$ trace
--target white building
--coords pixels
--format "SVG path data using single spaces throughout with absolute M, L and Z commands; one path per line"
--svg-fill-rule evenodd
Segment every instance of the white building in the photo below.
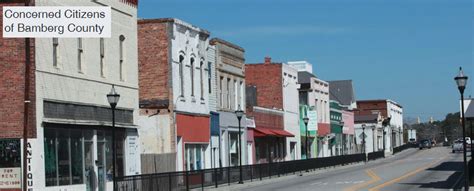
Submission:
M 100 1 L 78 0 L 73 3 L 56 0 L 36 1 L 34 6 L 112 6 L 112 37 L 103 39 L 95 38 L 36 38 L 34 44 L 36 69 L 35 74 L 37 138 L 29 140 L 31 155 L 28 164 L 28 169 L 31 174 L 29 188 L 33 190 L 67 190 L 71 191 L 96 190 L 112 190 L 112 136 L 111 132 L 112 116 L 110 107 L 106 97 L 113 85 L 120 96 L 116 111 L 116 170 L 117 176 L 133 175 L 140 174 L 140 146 L 138 142 L 137 124 L 138 108 L 138 85 L 137 42 L 137 9 L 135 5 L 121 1 Z
M 211 167 L 209 87 L 209 65 L 208 60 L 209 32 L 178 19 L 166 18 L 162 19 L 146 19 L 138 21 L 139 28 L 140 80 L 140 130 L 148 133 L 148 139 L 142 139 L 142 145 L 148 145 L 147 150 L 142 151 L 147 154 L 147 161 L 150 161 L 148 171 L 155 172 L 174 170 L 199 170 Z M 156 160 L 162 161 L 161 166 L 153 165 Z
M 301 158 L 301 148 L 301 142 L 299 114 L 299 96 L 298 71 L 294 68 L 286 64 L 282 64 L 282 69 L 283 87 L 283 100 L 284 122 L 284 129 L 294 135 L 294 137 L 287 137 L 286 142 L 286 150 L 288 153 L 286 156 L 286 160 L 295 160 Z M 295 152 L 290 152 L 293 150 Z
M 224 166 L 238 166 L 239 164 L 238 146 L 239 142 L 239 123 L 235 113 L 235 111 L 240 109 L 245 112 L 246 108 L 245 93 L 245 50 L 239 46 L 219 38 L 214 38 L 210 40 L 210 44 L 215 48 L 215 71 L 216 79 L 215 83 L 216 85 L 217 107 L 219 126 L 217 127 L 211 125 L 211 128 L 216 128 L 220 133 L 216 134 L 221 138 L 217 149 L 218 159 L 213 161 L 219 161 L 217 167 Z M 247 144 L 252 144 L 247 142 L 246 118 L 245 114 L 241 120 L 241 130 L 240 137 L 242 156 L 242 164 L 248 164 L 247 159 Z

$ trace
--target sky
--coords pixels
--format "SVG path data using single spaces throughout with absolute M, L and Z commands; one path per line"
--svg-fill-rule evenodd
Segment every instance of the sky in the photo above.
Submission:
M 459 67 L 463 67 L 465 74 L 470 77 L 465 93 L 465 97 L 474 96 L 473 88 L 474 68 L 474 43 L 473 2 L 469 0 L 360 0 L 356 1 L 348 0 L 198 0 L 139 0 L 138 18 L 178 18 L 211 32 L 211 37 L 218 37 L 236 44 L 245 49 L 246 63 L 262 63 L 265 56 L 270 56 L 274 62 L 283 62 L 305 60 L 313 64 L 313 73 L 323 80 L 338 80 L 353 79 L 356 99 L 391 99 L 402 105 L 405 117 L 416 118 L 426 121 L 432 116 L 436 120 L 442 120 L 447 113 L 459 111 L 459 92 L 453 79 L 457 75 Z

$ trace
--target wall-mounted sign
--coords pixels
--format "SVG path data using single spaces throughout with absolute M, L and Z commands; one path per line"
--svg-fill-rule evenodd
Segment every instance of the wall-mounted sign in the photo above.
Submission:
M 0 189 L 17 189 L 21 188 L 21 147 L 19 139 L 0 139 Z
M 254 119 L 248 118 L 246 118 L 246 122 L 247 128 L 256 128 L 256 125 Z
M 317 112 L 315 111 L 307 111 L 307 117 L 309 118 L 308 125 L 308 131 L 317 131 L 318 129 Z

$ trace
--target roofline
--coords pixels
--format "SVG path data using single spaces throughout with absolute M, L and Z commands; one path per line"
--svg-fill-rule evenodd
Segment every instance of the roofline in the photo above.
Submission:
M 389 102 L 401 108 L 403 108 L 403 106 L 402 106 L 396 102 L 392 100 L 388 99 L 376 99 L 372 100 L 356 100 L 356 104 L 358 102 Z
M 243 52 L 245 52 L 245 49 L 237 45 L 225 40 L 218 38 L 213 38 L 210 40 L 210 44 L 212 45 L 216 45 L 216 43 L 221 43 L 230 47 L 234 48 Z
M 191 24 L 179 19 L 175 18 L 158 18 L 154 19 L 141 19 L 137 20 L 137 24 L 141 24 L 160 23 L 173 23 L 181 25 L 193 30 L 195 30 L 202 34 L 209 36 L 210 36 L 210 32 L 204 29 Z

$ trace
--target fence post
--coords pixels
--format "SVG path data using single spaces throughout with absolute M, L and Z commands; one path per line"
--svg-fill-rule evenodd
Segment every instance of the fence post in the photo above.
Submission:
M 202 170 L 201 173 L 201 187 L 203 191 L 204 189 L 204 170 Z
M 277 163 L 277 168 L 276 168 L 278 175 L 279 178 L 280 176 L 280 163 L 281 162 Z
M 230 173 L 231 167 L 229 167 L 231 166 L 227 167 L 227 171 L 228 177 L 227 175 L 228 181 L 228 185 L 230 185 Z
M 215 184 L 215 188 L 218 188 L 218 182 L 217 177 L 218 179 L 217 172 L 217 168 L 214 168 L 214 172 Z
M 169 178 L 168 176 L 169 180 L 168 178 L 169 184 L 169 191 L 172 191 L 172 180 L 171 173 L 169 173 Z
M 261 168 L 262 164 L 260 162 L 259 166 L 259 170 L 260 180 L 262 180 L 262 169 Z
M 254 169 L 252 164 L 251 166 L 247 166 L 250 168 L 250 174 L 251 182 L 253 182 L 253 173 Z
M 187 170 L 185 171 L 186 185 L 186 190 L 189 191 L 189 171 Z

